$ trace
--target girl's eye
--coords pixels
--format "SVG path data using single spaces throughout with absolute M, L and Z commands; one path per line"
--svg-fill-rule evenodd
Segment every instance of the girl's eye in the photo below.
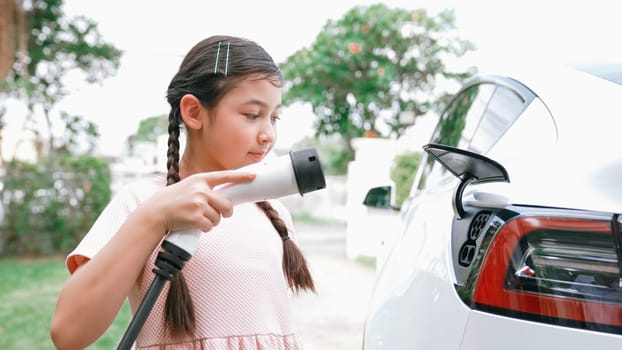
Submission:
M 259 118 L 259 115 L 257 114 L 246 114 L 246 115 L 249 119 L 254 120 Z
M 281 119 L 280 118 L 277 114 L 277 116 L 272 116 L 271 118 L 272 122 L 275 122 Z

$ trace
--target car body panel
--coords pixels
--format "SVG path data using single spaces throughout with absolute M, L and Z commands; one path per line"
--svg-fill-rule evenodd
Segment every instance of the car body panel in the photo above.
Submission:
M 461 345 L 458 349 L 465 350 L 500 349 L 509 350 L 523 350 L 527 348 L 576 350 L 595 349 L 614 349 L 620 346 L 620 336 L 608 334 L 544 324 L 534 327 L 532 322 L 495 315 L 477 311 L 471 311 L 469 315 Z M 409 349 L 418 349 L 414 346 Z
M 376 285 L 375 296 L 371 303 L 372 315 L 367 321 L 366 348 L 375 349 L 410 349 L 415 346 L 424 348 L 427 344 L 435 344 L 439 348 L 457 348 L 460 343 L 459 338 L 445 336 L 447 331 L 458 332 L 465 327 L 469 309 L 456 297 L 454 285 L 447 283 L 453 274 L 446 261 L 450 260 L 448 246 L 435 237 L 440 231 L 448 240 L 451 229 L 451 216 L 438 208 L 446 207 L 448 198 L 438 198 L 421 210 L 423 221 L 413 221 L 411 225 L 424 228 L 416 233 L 407 229 L 398 244 L 394 245 L 391 254 L 392 259 L 386 262 L 381 271 L 381 281 Z M 412 328 L 428 329 L 426 333 L 419 333 L 405 344 L 400 335 L 412 333 Z M 433 217 L 439 220 L 424 220 Z
M 499 135 L 471 143 L 471 139 L 459 139 L 465 144 L 457 147 L 483 154 L 503 165 L 508 171 L 510 183 L 485 183 L 469 185 L 464 192 L 464 205 L 469 207 L 469 214 L 476 207 L 498 211 L 518 205 L 525 214 L 533 207 L 537 215 L 547 215 L 549 208 L 560 208 L 559 213 L 550 212 L 561 217 L 581 214 L 587 221 L 592 215 L 614 219 L 622 210 L 622 154 L 616 146 L 622 123 L 622 86 L 567 67 L 546 67 L 540 70 L 529 67 L 528 71 L 512 73 L 511 78 L 497 75 L 482 75 L 467 81 L 452 103 L 464 102 L 464 96 L 476 96 L 470 107 L 477 113 L 477 95 L 460 95 L 471 87 L 476 87 L 486 103 L 486 95 L 486 84 L 497 84 L 511 91 L 520 100 L 511 107 L 521 114 L 516 120 L 505 119 L 506 125 L 491 125 Z M 364 350 L 392 349 L 515 349 L 527 347 L 577 349 L 589 346 L 600 348 L 622 346 L 622 332 L 614 327 L 613 333 L 558 325 L 479 310 L 476 305 L 460 296 L 458 290 L 469 274 L 456 265 L 457 243 L 454 230 L 464 230 L 457 223 L 452 208 L 453 193 L 461 181 L 433 164 L 427 169 L 428 159 L 423 157 L 409 197 L 403 205 L 401 214 L 402 226 L 378 275 L 365 327 Z M 502 103 L 513 103 L 503 96 Z M 520 105 L 521 98 L 529 103 Z M 416 185 L 426 182 L 422 189 Z

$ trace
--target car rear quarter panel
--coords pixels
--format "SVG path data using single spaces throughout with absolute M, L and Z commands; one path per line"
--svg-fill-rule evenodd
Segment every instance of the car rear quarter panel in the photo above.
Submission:
M 553 349 L 574 350 L 597 349 L 619 349 L 622 344 L 622 336 L 591 331 L 575 329 L 520 320 L 477 311 L 471 311 L 469 316 L 462 345 L 460 350 L 490 350 L 494 349 L 515 350 L 523 350 L 528 348 L 539 349 Z
M 423 195 L 416 199 L 419 203 L 412 206 L 406 215 L 412 217 L 401 238 L 397 242 L 378 279 L 372 300 L 371 312 L 366 324 L 365 349 L 369 350 L 430 349 L 458 349 L 469 310 L 459 299 L 453 284 L 453 273 L 450 261 L 450 241 L 451 225 L 453 213 L 449 204 L 451 191 L 439 195 Z

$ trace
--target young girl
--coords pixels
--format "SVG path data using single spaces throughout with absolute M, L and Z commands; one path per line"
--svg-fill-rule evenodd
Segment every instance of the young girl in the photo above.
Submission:
M 231 171 L 262 160 L 271 150 L 276 140 L 276 124 L 280 113 L 282 78 L 281 72 L 270 56 L 254 42 L 235 37 L 215 36 L 202 41 L 190 50 L 168 87 L 167 98 L 170 105 L 167 175 L 130 184 L 116 195 L 81 242 L 67 258 L 67 266 L 72 275 L 60 293 L 51 324 L 51 336 L 58 349 L 83 349 L 102 335 L 114 319 L 127 297 L 134 313 L 154 278 L 152 270 L 161 242 L 167 233 L 190 229 L 203 230 L 196 251 L 173 282 L 164 287 L 136 340 L 136 349 L 299 349 L 289 308 L 288 291 L 314 290 L 314 285 L 301 252 L 291 238 L 293 231 L 291 216 L 278 201 L 241 204 L 233 208 L 231 202 L 210 189 L 220 184 L 253 181 L 255 174 Z M 187 142 L 180 160 L 179 140 L 181 123 L 185 125 Z

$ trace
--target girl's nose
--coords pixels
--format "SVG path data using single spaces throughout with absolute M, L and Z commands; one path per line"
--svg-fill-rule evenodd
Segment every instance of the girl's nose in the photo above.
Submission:
M 269 124 L 263 126 L 259 132 L 258 139 L 260 143 L 264 144 L 273 142 L 275 137 L 275 129 L 273 125 Z

